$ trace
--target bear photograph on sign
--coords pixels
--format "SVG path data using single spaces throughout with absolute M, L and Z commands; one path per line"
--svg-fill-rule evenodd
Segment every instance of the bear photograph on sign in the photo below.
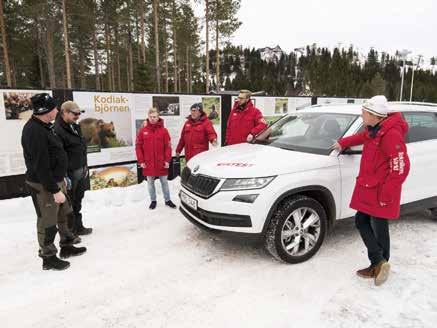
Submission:
M 179 116 L 180 112 L 180 102 L 179 97 L 171 96 L 153 96 L 152 100 L 153 102 L 153 107 L 157 108 L 160 116 Z
M 87 145 L 87 149 L 89 153 L 95 152 L 99 152 L 103 149 L 132 146 L 132 126 L 130 109 L 127 96 L 115 94 L 93 94 L 92 97 L 86 97 L 93 102 L 82 107 L 85 111 L 79 123 L 81 127 L 82 133 Z

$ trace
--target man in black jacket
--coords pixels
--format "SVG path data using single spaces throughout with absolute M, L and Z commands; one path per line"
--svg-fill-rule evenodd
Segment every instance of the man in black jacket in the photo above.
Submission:
M 26 183 L 29 187 L 37 216 L 37 226 L 39 249 L 39 255 L 43 260 L 43 269 L 63 270 L 69 267 L 69 262 L 61 260 L 56 256 L 57 250 L 54 244 L 56 233 L 59 229 L 60 236 L 61 258 L 66 258 L 82 254 L 87 251 L 85 247 L 76 248 L 72 245 L 76 236 L 68 229 L 68 216 L 72 214 L 72 209 L 65 195 L 66 191 L 65 179 L 67 168 L 67 157 L 61 141 L 56 135 L 51 123 L 55 118 L 58 111 L 52 97 L 45 92 L 32 97 L 33 115 L 25 125 L 22 132 L 22 144 L 25 162 L 27 170 L 26 175 Z
M 82 206 L 82 200 L 84 196 L 85 190 L 89 189 L 86 143 L 82 135 L 80 125 L 76 123 L 83 112 L 75 102 L 71 101 L 67 101 L 62 104 L 60 114 L 57 116 L 55 124 L 55 131 L 62 141 L 63 145 L 68 157 L 68 164 L 67 175 L 71 182 L 71 187 L 69 191 L 69 195 L 71 199 L 74 214 L 73 219 L 69 224 L 73 232 L 78 235 L 86 235 L 92 233 L 92 228 L 86 228 L 83 226 L 81 210 Z

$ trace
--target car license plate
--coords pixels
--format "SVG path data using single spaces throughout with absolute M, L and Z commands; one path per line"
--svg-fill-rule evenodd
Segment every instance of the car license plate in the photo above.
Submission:
M 181 191 L 180 197 L 182 202 L 191 208 L 195 210 L 197 210 L 197 200 L 194 199 L 188 195 Z

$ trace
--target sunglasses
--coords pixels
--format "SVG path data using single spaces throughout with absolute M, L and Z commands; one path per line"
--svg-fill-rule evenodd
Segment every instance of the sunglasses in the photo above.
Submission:
M 73 114 L 75 116 L 80 116 L 82 112 L 83 113 L 85 112 L 83 111 L 75 112 L 70 110 L 69 113 Z

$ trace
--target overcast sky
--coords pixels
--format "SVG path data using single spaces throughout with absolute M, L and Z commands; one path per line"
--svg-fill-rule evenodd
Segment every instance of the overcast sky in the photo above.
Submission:
M 233 43 L 257 48 L 267 46 L 280 45 L 282 49 L 288 52 L 295 48 L 315 43 L 319 45 L 331 47 L 340 44 L 346 46 L 352 44 L 365 53 L 373 46 L 379 51 L 387 51 L 394 55 L 396 50 L 408 49 L 412 51 L 413 55 L 423 54 L 427 57 L 437 56 L 437 0 L 431 0 L 369 0 L 363 1 L 341 0 L 241 0 L 241 8 L 238 15 L 243 24 L 232 39 Z

